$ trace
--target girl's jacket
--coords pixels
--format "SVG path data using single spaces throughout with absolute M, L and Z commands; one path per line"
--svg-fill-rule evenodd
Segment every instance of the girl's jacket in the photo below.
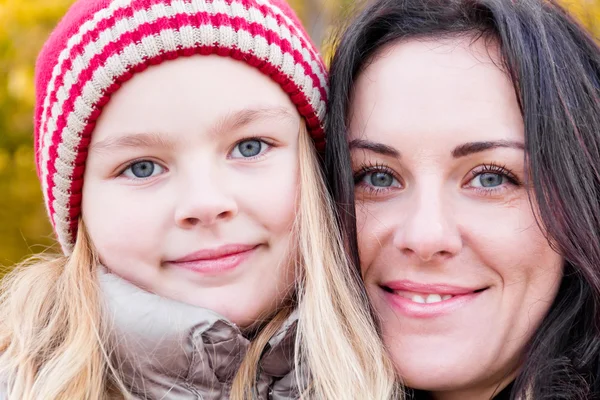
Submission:
M 100 268 L 99 281 L 106 305 L 104 318 L 111 333 L 109 347 L 112 351 L 113 365 L 120 371 L 126 386 L 136 400 L 157 400 L 161 399 L 184 400 L 215 400 L 228 399 L 232 381 L 249 346 L 249 340 L 244 337 L 237 326 L 212 311 L 169 300 L 150 293 Z M 293 313 L 281 329 L 270 341 L 260 360 L 257 398 L 272 400 L 296 399 L 300 397 L 297 375 L 294 369 L 294 341 L 297 318 Z M 0 382 L 0 400 L 6 400 L 6 386 Z M 300 378 L 303 388 L 307 379 Z

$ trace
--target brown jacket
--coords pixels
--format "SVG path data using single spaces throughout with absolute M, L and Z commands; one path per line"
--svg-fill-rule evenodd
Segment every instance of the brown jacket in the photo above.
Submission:
M 169 300 L 147 292 L 112 274 L 101 270 L 99 274 L 100 286 L 106 300 L 105 317 L 110 328 L 114 363 L 135 400 L 217 400 L 228 399 L 232 380 L 247 350 L 249 342 L 242 334 L 238 327 L 212 311 Z M 293 314 L 281 330 L 270 341 L 260 363 L 257 400 L 286 400 L 299 398 L 297 381 L 293 366 L 294 335 L 297 318 Z M 0 381 L 0 400 L 5 400 L 5 390 Z
M 100 273 L 100 282 L 107 301 L 106 314 L 113 325 L 111 330 L 115 348 L 114 361 L 123 373 L 126 384 L 136 398 L 152 400 L 166 399 L 181 400 L 213 400 L 228 399 L 231 383 L 247 350 L 249 342 L 242 334 L 238 327 L 212 311 L 165 299 L 147 292 L 110 273 Z M 270 340 L 268 348 L 261 360 L 258 387 L 258 398 L 277 400 L 299 398 L 293 366 L 294 334 L 296 318 L 292 316 L 281 331 Z

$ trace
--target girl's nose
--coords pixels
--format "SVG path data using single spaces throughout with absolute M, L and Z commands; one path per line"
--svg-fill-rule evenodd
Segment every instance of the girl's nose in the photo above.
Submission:
M 222 221 L 231 220 L 238 212 L 238 206 L 233 195 L 224 182 L 226 180 L 213 171 L 211 174 L 205 174 L 203 178 L 196 175 L 195 179 L 182 183 L 183 189 L 178 200 L 177 207 L 175 211 L 175 221 L 178 226 L 185 229 L 199 225 L 206 226 L 210 226 Z

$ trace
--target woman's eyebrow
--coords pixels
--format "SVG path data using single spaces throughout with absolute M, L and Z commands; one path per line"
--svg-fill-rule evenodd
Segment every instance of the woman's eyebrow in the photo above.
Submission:
M 464 157 L 472 154 L 496 148 L 513 148 L 523 150 L 525 149 L 524 143 L 520 142 L 512 141 L 501 140 L 497 141 L 491 141 L 471 142 L 459 145 L 452 150 L 452 157 L 457 158 Z
M 394 148 L 390 146 L 380 143 L 362 139 L 354 139 L 349 142 L 349 150 L 360 149 L 367 150 L 373 152 L 383 155 L 392 157 L 396 158 L 400 158 L 401 156 L 400 152 Z

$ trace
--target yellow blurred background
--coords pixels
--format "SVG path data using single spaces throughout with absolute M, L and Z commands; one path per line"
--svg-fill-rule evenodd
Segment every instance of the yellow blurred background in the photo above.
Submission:
M 33 75 L 35 58 L 43 42 L 53 27 L 74 0 L 0 0 L 0 265 L 8 267 L 31 254 L 47 250 L 54 243 L 52 231 L 48 222 L 35 172 L 32 147 L 33 129 L 32 125 L 34 96 Z M 349 0 L 292 0 L 291 4 L 296 10 L 316 44 L 322 44 L 329 35 L 336 22 L 353 1 Z M 596 36 L 600 38 L 600 0 L 561 0 Z

